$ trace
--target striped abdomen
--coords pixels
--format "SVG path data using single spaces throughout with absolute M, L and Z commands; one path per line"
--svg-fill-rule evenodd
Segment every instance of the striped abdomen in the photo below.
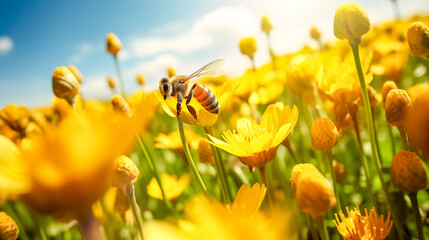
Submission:
M 207 111 L 211 113 L 218 114 L 220 109 L 218 101 L 214 94 L 205 86 L 200 84 L 197 84 L 194 89 L 194 93 L 193 96 Z

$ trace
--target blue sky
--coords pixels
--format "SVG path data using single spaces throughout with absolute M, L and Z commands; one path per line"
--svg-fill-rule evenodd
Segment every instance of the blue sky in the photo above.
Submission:
M 56 66 L 76 65 L 85 77 L 82 89 L 85 98 L 94 98 L 107 99 L 111 93 L 107 87 L 105 79 L 108 75 L 116 76 L 112 57 L 105 52 L 105 35 L 110 32 L 117 34 L 123 42 L 124 50 L 120 56 L 128 92 L 136 91 L 137 87 L 135 75 L 140 72 L 146 75 L 148 80 L 148 88 L 154 88 L 160 78 L 166 74 L 165 68 L 170 65 L 177 68 L 179 73 L 187 74 L 214 59 L 223 58 L 227 60 L 225 67 L 228 74 L 235 75 L 242 73 L 249 64 L 248 59 L 240 55 L 237 42 L 242 37 L 249 35 L 257 37 L 259 50 L 256 56 L 257 65 L 268 60 L 264 35 L 260 31 L 260 17 L 266 13 L 273 21 L 272 43 L 277 52 L 281 54 L 297 49 L 304 44 L 311 43 L 308 32 L 311 25 L 317 25 L 322 30 L 324 39 L 333 39 L 332 24 L 336 7 L 343 1 L 337 0 L 314 1 L 308 0 L 269 0 L 265 1 L 251 0 L 218 0 L 196 1 L 191 0 L 171 1 L 50 1 L 0 1 L 0 108 L 10 103 L 23 104 L 30 107 L 49 104 L 53 97 L 51 89 L 51 76 Z M 372 22 L 379 22 L 393 17 L 393 9 L 389 0 L 376 1 L 366 0 L 360 2 L 367 11 Z M 399 0 L 402 15 L 409 16 L 413 13 L 429 13 L 429 6 L 424 0 L 404 1 Z

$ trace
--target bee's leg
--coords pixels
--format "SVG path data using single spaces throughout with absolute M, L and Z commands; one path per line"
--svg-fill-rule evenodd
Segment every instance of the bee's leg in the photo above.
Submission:
M 177 111 L 177 116 L 179 116 L 182 108 L 181 104 L 182 105 L 183 98 L 182 100 L 182 94 L 179 92 L 177 95 L 177 103 L 176 107 Z
M 196 111 L 193 107 L 189 105 L 190 102 L 194 93 L 194 92 L 195 91 L 191 90 L 188 96 L 186 96 L 186 104 L 188 111 L 192 114 L 195 119 L 196 120 L 197 120 L 197 116 Z M 192 89 L 195 87 L 195 84 L 194 87 Z

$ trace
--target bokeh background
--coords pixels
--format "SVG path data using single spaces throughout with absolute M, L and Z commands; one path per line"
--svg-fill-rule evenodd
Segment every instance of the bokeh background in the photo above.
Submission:
M 267 14 L 275 26 L 271 34 L 273 47 L 279 55 L 298 49 L 306 44 L 317 44 L 310 40 L 309 29 L 314 25 L 321 29 L 323 40 L 334 39 L 332 24 L 335 10 L 340 3 L 348 1 L 330 0 L 268 0 L 264 1 L 250 0 L 216 0 L 196 1 L 192 0 L 170 1 L 116 1 L 112 0 L 98 1 L 13 1 L 1 0 L 0 5 L 0 108 L 13 103 L 34 107 L 50 104 L 52 100 L 51 77 L 56 66 L 75 64 L 85 77 L 82 88 L 84 98 L 109 99 L 111 92 L 105 80 L 109 75 L 116 76 L 114 64 L 105 51 L 105 35 L 113 31 L 123 42 L 123 50 L 120 54 L 127 89 L 130 93 L 139 88 L 135 80 L 136 73 L 143 73 L 147 79 L 146 88 L 155 89 L 160 78 L 167 75 L 166 68 L 173 65 L 179 74 L 188 74 L 205 64 L 215 59 L 222 58 L 227 60 L 224 67 L 227 74 L 232 77 L 241 75 L 249 65 L 249 59 L 240 53 L 238 46 L 239 39 L 248 35 L 255 36 L 260 49 L 266 49 L 266 38 L 260 30 L 260 17 Z M 368 13 L 373 24 L 393 19 L 396 13 L 390 0 L 361 0 L 361 4 Z M 427 0 L 398 0 L 401 17 L 408 17 L 414 14 L 425 13 L 429 11 Z M 270 60 L 267 51 L 258 51 L 255 57 L 256 65 L 260 65 Z

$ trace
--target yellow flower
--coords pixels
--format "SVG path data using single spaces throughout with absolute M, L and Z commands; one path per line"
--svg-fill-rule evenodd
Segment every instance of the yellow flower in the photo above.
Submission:
M 10 104 L 2 109 L 1 111 L 0 109 L 0 118 L 10 131 L 15 133 L 11 133 L 11 139 L 15 141 L 19 141 L 17 140 L 24 136 L 25 136 L 25 131 L 30 121 L 29 118 L 29 111 L 23 106 L 17 106 L 14 104 Z
M 312 56 L 308 55 L 298 54 L 291 60 L 287 69 L 287 73 L 286 84 L 294 94 L 301 95 L 308 91 L 313 92 L 316 82 L 320 82 L 322 79 L 323 71 L 323 67 L 320 62 L 313 58 Z
M 0 152 L 0 175 L 1 183 L 11 183 L 6 186 L 0 185 L 0 192 L 4 195 L 8 196 L 15 193 L 20 193 L 26 203 L 39 212 L 52 215 L 64 219 L 83 217 L 89 212 L 91 206 L 105 191 L 109 186 L 113 171 L 112 167 L 115 159 L 128 151 L 133 147 L 135 140 L 135 135 L 142 127 L 148 123 L 144 113 L 135 114 L 132 118 L 116 116 L 113 119 L 113 112 L 95 113 L 91 111 L 79 113 L 73 111 L 55 127 L 46 129 L 44 135 L 30 141 L 21 151 L 17 151 L 13 144 L 1 141 L 1 148 L 6 150 Z M 140 106 L 144 106 L 145 102 L 143 100 Z
M 263 239 L 270 240 L 291 239 L 295 240 L 296 238 L 290 230 L 291 222 L 290 213 L 280 208 L 275 208 L 271 215 L 259 210 L 262 201 L 266 193 L 266 187 L 255 184 L 252 188 L 248 185 L 244 185 L 240 188 L 232 205 L 224 205 L 214 200 L 199 196 L 191 198 L 185 205 L 184 215 L 186 220 L 179 220 L 177 225 L 161 221 L 150 222 L 145 225 L 145 232 L 150 239 L 195 240 L 203 238 L 209 240 L 221 239 L 250 240 Z
M 408 27 L 407 38 L 408 36 L 408 41 L 411 53 L 416 56 L 425 58 L 429 58 L 429 29 L 424 23 L 420 22 L 414 22 Z
M 192 125 L 198 125 L 206 127 L 211 126 L 217 121 L 219 114 L 210 113 L 193 97 L 190 104 L 196 111 L 198 120 L 196 120 L 184 105 L 184 102 L 182 106 L 182 110 L 180 114 L 180 118 L 186 123 Z M 218 88 L 211 89 L 212 93 L 215 95 L 219 103 L 221 113 L 227 101 L 237 87 L 239 83 L 238 81 L 228 81 Z M 162 105 L 162 107 L 167 114 L 172 117 L 177 117 L 177 111 L 176 107 L 177 105 L 177 101 L 176 97 L 171 97 L 164 100 L 159 91 L 155 91 L 156 96 Z
M 311 130 L 311 141 L 314 148 L 321 151 L 331 151 L 333 147 L 337 144 L 338 138 L 338 131 L 335 125 L 330 118 L 320 118 L 313 122 L 313 124 Z
M 109 76 L 107 80 L 108 86 L 112 89 L 114 89 L 116 85 L 116 80 L 112 77 Z
M 239 44 L 240 50 L 242 54 L 246 55 L 253 60 L 255 52 L 257 51 L 257 45 L 256 41 L 254 37 L 245 37 L 247 38 L 242 38 L 239 42 Z
M 146 81 L 146 79 L 144 75 L 140 73 L 141 74 L 137 74 L 137 83 L 140 85 L 144 85 Z
M 385 222 L 382 214 L 380 219 L 378 217 L 375 210 L 375 207 L 373 207 L 368 215 L 367 209 L 365 209 L 365 216 L 361 215 L 358 204 L 356 202 L 356 208 L 350 212 L 347 206 L 346 208 L 348 216 L 349 217 L 345 217 L 341 210 L 339 214 L 341 219 L 339 219 L 337 214 L 335 214 L 335 219 L 333 221 L 339 232 L 342 236 L 348 240 L 355 240 L 359 239 L 364 240 L 383 240 L 388 236 L 393 225 L 393 221 L 390 220 L 390 212 L 389 212 Z
M 73 102 L 74 97 L 80 92 L 80 83 L 73 73 L 66 67 L 62 66 L 60 67 L 55 68 L 52 78 L 52 86 L 55 96 L 66 99 L 69 103 Z
M 334 55 L 337 52 L 328 52 L 321 56 L 324 67 L 324 74 L 322 78 L 321 77 L 317 83 L 320 90 L 329 96 L 329 99 L 337 103 L 346 104 L 356 101 L 361 95 L 361 88 L 355 66 L 353 57 L 349 52 L 346 56 L 344 60 Z M 369 69 L 372 57 L 372 54 L 362 53 L 362 60 L 363 70 L 366 84 L 369 84 L 372 80 L 373 76 Z
M 209 135 L 212 144 L 230 153 L 239 157 L 240 161 L 250 167 L 254 167 L 261 168 L 275 157 L 277 149 L 283 140 L 286 139 L 293 129 L 298 119 L 298 110 L 295 105 L 291 111 L 290 106 L 285 106 L 280 102 L 269 105 L 262 117 L 260 125 L 247 119 L 242 118 L 237 121 L 237 130 L 231 131 L 229 130 L 223 133 L 223 138 L 225 142 Z
M 122 96 L 122 95 L 117 94 L 111 97 L 111 103 L 114 110 L 119 113 L 124 115 L 125 116 L 131 117 L 133 112 L 132 111 L 128 104 Z
M 360 4 L 356 2 L 352 2 L 348 3 L 344 3 L 339 6 L 336 11 L 334 19 L 334 33 L 337 38 L 342 39 L 360 39 L 363 34 L 367 33 L 370 29 L 370 22 L 367 14 Z
M 321 32 L 320 31 L 317 27 L 313 26 L 310 30 L 310 34 L 311 38 L 317 41 L 319 41 L 321 36 Z
M 412 103 L 414 103 L 415 100 L 421 96 L 422 96 L 428 93 L 429 91 L 429 83 L 422 83 L 414 85 L 413 86 L 407 89 L 406 90 L 409 96 Z
M 421 159 L 420 159 L 418 155 L 413 152 L 402 150 L 393 157 L 392 165 L 390 171 L 391 181 L 394 186 L 399 189 L 407 193 L 415 193 L 419 190 L 425 189 L 427 185 L 427 175 Z
M 179 130 L 176 130 L 168 134 L 159 133 L 157 137 L 155 137 L 155 147 L 157 148 L 174 150 L 178 152 L 183 153 L 183 146 L 182 144 Z M 185 128 L 185 133 L 188 145 L 190 145 L 190 147 L 194 149 L 198 149 L 198 145 L 201 140 L 204 140 L 204 138 L 197 134 L 193 131 L 190 129 Z
M 13 219 L 5 212 L 4 211 L 0 211 L 0 239 L 5 240 L 16 240 L 18 237 L 19 233 L 19 229 L 17 225 Z
M 247 184 L 243 184 L 238 191 L 233 203 L 231 206 L 231 209 L 235 214 L 245 216 L 250 216 L 258 211 L 265 197 L 267 190 L 264 184 L 260 185 L 258 182 L 251 187 Z
M 117 53 L 122 49 L 122 44 L 119 38 L 113 33 L 108 33 L 106 36 L 106 48 L 107 52 L 111 54 L 116 57 Z
M 296 196 L 296 194 L 297 182 L 301 174 L 305 172 L 309 172 L 312 173 L 317 174 L 318 170 L 317 169 L 313 164 L 307 163 L 301 163 L 303 164 L 298 164 L 293 167 L 291 177 L 291 186 L 293 194 Z
M 273 28 L 272 23 L 269 17 L 265 15 L 264 15 L 261 20 L 261 30 L 267 34 L 268 35 L 269 35 L 272 29 Z
M 407 132 L 410 142 L 414 144 L 418 147 L 427 155 L 429 154 L 429 91 L 419 97 L 415 100 L 410 108 L 407 113 L 405 121 L 405 128 Z
M 161 180 L 164 191 L 167 199 L 174 200 L 178 198 L 190 184 L 190 177 L 188 174 L 182 175 L 178 180 L 176 175 L 171 175 L 164 173 L 161 176 Z M 147 192 L 151 197 L 162 200 L 163 198 L 159 185 L 155 178 L 152 178 L 147 188 Z

